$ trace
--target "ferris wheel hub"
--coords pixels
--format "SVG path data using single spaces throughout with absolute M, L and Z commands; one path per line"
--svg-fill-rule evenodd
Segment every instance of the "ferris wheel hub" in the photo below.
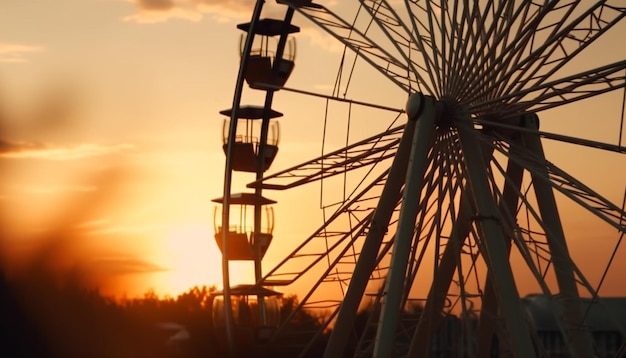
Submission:
M 455 122 L 461 120 L 466 120 L 470 118 L 470 114 L 466 107 L 460 105 L 454 98 L 444 97 L 435 101 L 435 124 L 438 130 L 444 130 L 446 131 L 453 127 Z M 418 120 L 424 109 L 425 103 L 427 100 L 425 95 L 419 92 L 417 92 L 410 95 L 407 101 L 405 110 L 409 120 L 414 121 Z
M 435 102 L 435 123 L 436 127 L 439 132 L 445 132 L 455 127 L 455 122 L 471 120 L 471 115 L 467 107 L 462 105 L 456 100 L 453 98 L 444 96 Z

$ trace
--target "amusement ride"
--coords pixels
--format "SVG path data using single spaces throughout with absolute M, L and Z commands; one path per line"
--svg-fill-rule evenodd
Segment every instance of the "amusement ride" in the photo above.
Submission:
M 321 345 L 324 357 L 532 357 L 555 356 L 580 357 L 615 356 L 626 340 L 624 313 L 611 313 L 612 304 L 602 296 L 604 278 L 620 257 L 620 245 L 626 231 L 625 195 L 602 192 L 602 183 L 593 188 L 549 158 L 547 147 L 556 145 L 578 161 L 591 151 L 610 159 L 605 181 L 626 188 L 626 149 L 623 145 L 626 95 L 626 60 L 623 56 L 626 3 L 622 0 L 479 0 L 475 1 L 423 0 L 372 0 L 346 1 L 276 0 L 284 15 L 281 19 L 263 17 L 264 0 L 257 0 L 250 21 L 236 26 L 241 32 L 240 65 L 231 109 L 224 110 L 223 150 L 226 156 L 223 197 L 216 199 L 215 240 L 222 253 L 223 290 L 213 293 L 214 323 L 227 351 L 236 356 L 240 346 L 273 346 L 287 356 L 314 356 Z M 376 111 L 376 121 L 386 125 L 361 138 L 346 140 L 345 146 L 288 168 L 273 168 L 279 147 L 279 119 L 284 115 L 272 106 L 282 93 L 341 103 Z M 275 239 L 272 193 L 340 178 L 344 193 L 323 208 L 323 222 L 308 237 L 294 238 L 296 246 L 272 267 L 262 267 L 263 258 Z M 309 89 L 290 88 L 287 83 L 295 67 L 295 37 L 301 27 L 320 32 L 343 50 L 333 94 L 322 94 Z M 611 254 L 597 262 L 603 275 L 588 276 L 571 253 L 573 229 L 563 217 L 563 202 L 598 225 L 598 232 L 611 232 L 609 237 L 587 238 L 610 246 Z M 363 67 L 399 92 L 401 102 L 387 105 L 345 96 Z M 230 286 L 230 262 L 243 260 L 254 264 L 254 283 Z M 280 316 L 279 298 L 296 281 L 309 287 L 287 314 Z M 568 129 L 581 122 L 588 127 L 609 126 L 614 139 L 596 140 Z M 255 176 L 243 191 L 232 189 L 233 177 L 242 173 Z M 242 103 L 243 91 L 255 91 L 264 95 L 264 103 Z M 617 338 L 603 339 L 593 317 L 599 317 Z M 542 123 L 564 115 L 562 130 L 544 130 Z M 532 284 L 538 295 L 525 296 L 519 292 L 522 278 Z M 314 322 L 305 329 L 294 329 L 294 320 L 301 320 L 305 311 Z M 369 91 L 378 91 L 383 86 L 373 82 Z

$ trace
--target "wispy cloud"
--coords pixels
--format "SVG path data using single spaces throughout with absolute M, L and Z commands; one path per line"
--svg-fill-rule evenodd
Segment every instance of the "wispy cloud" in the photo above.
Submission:
M 92 192 L 97 190 L 97 188 L 92 186 L 79 186 L 63 185 L 61 186 L 39 187 L 23 187 L 21 188 L 23 192 L 31 194 L 54 194 L 72 192 Z
M 94 226 L 90 232 L 90 234 L 95 235 L 125 234 L 148 234 L 157 232 L 162 228 L 157 225 L 124 225 L 110 226 L 102 225 L 100 226 Z
M 0 139 L 0 155 L 4 155 L 10 153 L 26 151 L 37 150 L 41 150 L 45 149 L 45 144 L 38 142 L 15 141 Z
M 110 220 L 111 219 L 105 218 L 101 218 L 99 219 L 95 219 L 82 222 L 76 225 L 76 228 L 83 229 L 98 229 L 103 227 L 109 224 Z
M 153 263 L 142 260 L 134 257 L 126 256 L 115 256 L 113 257 L 105 257 L 94 260 L 94 263 L 98 268 L 110 274 L 118 275 L 129 274 L 149 273 L 166 271 L 167 269 Z
M 135 4 L 137 12 L 124 18 L 127 21 L 142 23 L 154 23 L 167 21 L 171 19 L 178 19 L 194 21 L 199 21 L 208 15 L 213 21 L 224 22 L 233 20 L 240 21 L 249 20 L 257 0 L 125 0 Z M 339 42 L 334 40 L 320 29 L 315 27 L 312 23 L 306 21 L 297 25 L 301 27 L 301 35 L 309 38 L 312 44 L 331 52 L 342 52 L 343 46 Z M 284 16 L 285 5 L 267 1 L 263 9 L 263 17 L 269 17 L 280 18 Z M 339 2 L 335 0 L 327 0 L 322 2 L 329 8 L 336 6 Z
M 29 158 L 53 160 L 72 160 L 100 156 L 117 153 L 134 148 L 129 144 L 122 144 L 110 146 L 105 146 L 97 144 L 84 144 L 72 147 L 59 147 L 47 145 L 39 142 L 13 141 L 0 139 L 0 158 Z
M 256 0 L 126 0 L 135 4 L 137 11 L 135 14 L 125 17 L 124 20 L 142 23 L 150 23 L 161 22 L 173 19 L 180 19 L 194 21 L 200 21 L 205 15 L 209 15 L 221 20 L 232 19 L 241 19 L 250 16 L 251 12 L 254 7 Z
M 198 10 L 192 1 L 170 0 L 128 0 L 131 2 L 135 3 L 137 11 L 135 14 L 127 16 L 123 19 L 126 21 L 141 23 L 157 23 L 166 21 L 172 19 L 179 19 L 192 21 L 196 22 L 201 20 L 203 16 L 202 12 Z
M 22 63 L 29 62 L 27 55 L 43 51 L 45 49 L 41 46 L 31 45 L 11 43 L 0 43 L 0 63 Z
M 141 7 L 146 9 L 155 10 L 167 10 L 172 9 L 175 5 L 175 4 L 174 0 L 137 0 L 137 4 Z

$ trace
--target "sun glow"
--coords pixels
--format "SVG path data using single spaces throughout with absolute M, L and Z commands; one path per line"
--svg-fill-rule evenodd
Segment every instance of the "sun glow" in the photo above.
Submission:
M 210 224 L 204 223 L 183 223 L 170 226 L 164 235 L 164 244 L 159 259 L 167 270 L 159 275 L 158 284 L 166 294 L 175 295 L 185 291 L 195 286 L 220 286 L 222 281 L 221 272 L 221 254 L 214 240 L 214 232 Z
M 174 296 L 184 292 L 195 286 L 216 286 L 218 290 L 222 288 L 222 272 L 221 253 L 215 241 L 213 226 L 206 223 L 182 223 L 169 226 L 164 234 L 162 250 L 154 260 L 162 264 L 165 271 L 157 273 L 154 283 L 158 288 L 157 293 Z M 254 282 L 254 265 L 250 262 L 230 262 L 230 284 L 234 285 Z

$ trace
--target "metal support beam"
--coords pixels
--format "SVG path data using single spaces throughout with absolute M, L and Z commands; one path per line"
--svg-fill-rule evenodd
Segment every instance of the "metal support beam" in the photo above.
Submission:
M 434 131 L 435 111 L 434 101 L 431 97 L 421 96 L 420 107 L 424 109 L 419 114 L 412 145 L 412 150 L 408 168 L 399 221 L 393 248 L 390 268 L 386 282 L 385 293 L 374 349 L 374 356 L 379 358 L 392 357 L 399 314 L 402 310 L 401 303 L 404 296 L 407 264 L 415 228 L 415 221 L 420 201 L 420 196 L 424 183 L 424 175 L 428 166 L 428 154 L 431 148 L 432 136 Z M 411 111 L 407 108 L 407 113 L 411 115 Z
M 504 235 L 501 231 L 499 210 L 489 186 L 489 181 L 485 170 L 486 166 L 481 151 L 481 146 L 468 117 L 468 121 L 458 121 L 459 136 L 464 157 L 465 168 L 477 210 L 475 218 L 478 231 L 481 241 L 480 247 L 486 260 L 489 271 L 493 273 L 494 281 L 494 288 L 505 324 L 508 339 L 511 345 L 514 357 L 526 358 L 535 357 L 531 338 L 527 326 L 523 309 L 508 258 Z
M 568 336 L 566 346 L 570 348 L 572 356 L 581 358 L 594 356 L 593 341 L 589 330 L 584 325 L 584 319 L 576 282 L 573 263 L 569 254 L 554 194 L 546 165 L 545 155 L 539 135 L 524 133 L 523 137 L 525 147 L 538 161 L 531 172 L 534 189 L 540 214 L 542 218 L 554 269 L 559 289 L 559 298 L 563 307 L 563 315 L 562 319 Z M 527 128 L 539 129 L 538 117 L 532 114 L 525 117 L 525 124 Z
M 389 222 L 395 207 L 400 199 L 402 186 L 404 185 L 417 118 L 409 118 L 401 138 L 398 149 L 394 158 L 380 198 L 372 218 L 369 229 L 362 248 L 346 293 L 341 304 L 336 322 L 331 334 L 323 358 L 339 358 L 343 356 L 350 334 L 354 328 L 354 322 L 358 308 L 372 273 L 376 266 L 376 260 L 384 236 L 387 232 Z
M 233 166 L 233 144 L 235 140 L 238 119 L 237 113 L 240 106 L 247 67 L 248 56 L 241 57 L 238 75 L 233 100 L 232 111 L 229 126 L 229 135 L 227 144 L 223 194 L 222 223 L 222 273 L 224 306 L 225 328 L 228 348 L 230 355 L 235 356 L 237 351 L 233 335 L 233 320 L 231 308 L 232 306 L 230 294 L 230 279 L 228 253 L 228 240 L 231 190 Z M 253 44 L 254 36 L 254 31 L 257 24 L 265 1 L 263 0 L 257 0 L 252 16 L 252 18 L 244 47 L 244 54 L 249 54 Z
M 498 323 L 498 304 L 494 287 L 494 281 L 493 273 L 490 269 L 487 273 L 485 285 L 485 290 L 478 323 L 478 327 L 476 336 L 477 348 L 476 357 L 485 357 L 489 355 L 491 351 L 494 334 L 498 333 L 497 327 Z M 509 158 L 506 171 L 503 190 L 499 205 L 502 220 L 507 220 L 508 216 L 515 218 L 523 176 L 523 168 L 513 160 Z M 517 140 L 513 139 L 510 143 L 510 152 L 514 153 L 522 150 Z M 507 252 L 507 257 L 509 257 L 511 246 L 511 238 L 506 235 L 513 235 L 513 232 L 504 233 Z M 508 228 L 514 228 L 516 224 L 515 222 L 510 222 Z M 500 347 L 504 347 L 501 343 Z
M 269 113 L 271 112 L 275 90 L 267 89 L 264 107 L 264 115 L 262 122 L 257 154 L 256 173 L 255 179 L 258 181 L 262 179 L 266 168 L 265 157 L 270 119 Z M 254 207 L 254 231 L 252 237 L 252 242 L 254 254 L 254 264 L 255 284 L 259 283 L 263 277 L 261 248 L 257 239 L 256 235 L 261 233 L 262 223 L 262 205 L 258 203 Z M 286 30 L 291 23 L 294 12 L 294 8 L 288 7 L 283 22 L 283 32 L 280 37 L 275 53 L 276 53 L 273 65 L 272 72 L 275 76 L 278 72 L 280 61 L 282 59 L 289 34 Z M 267 315 L 265 301 L 263 295 L 258 295 L 257 300 L 259 313 L 262 325 L 267 325 Z M 262 196 L 263 187 L 258 185 L 255 189 L 255 194 L 260 197 Z

